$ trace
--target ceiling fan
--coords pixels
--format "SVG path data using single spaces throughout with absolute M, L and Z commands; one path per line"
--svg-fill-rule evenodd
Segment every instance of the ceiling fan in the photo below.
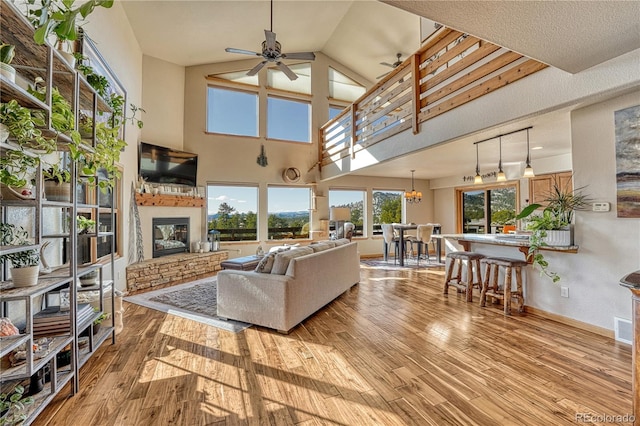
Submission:
M 277 67 L 291 80 L 295 80 L 299 77 L 286 65 L 281 61 L 285 59 L 314 60 L 316 55 L 312 52 L 282 53 L 281 44 L 276 39 L 276 34 L 272 31 L 273 25 L 273 0 L 271 0 L 271 13 L 270 30 L 264 30 L 265 34 L 265 39 L 262 43 L 261 53 L 235 48 L 226 48 L 225 51 L 229 53 L 235 53 L 256 56 L 261 56 L 264 60 L 257 65 L 246 74 L 251 77 L 256 74 L 269 62 L 274 62 Z
M 391 64 L 387 62 L 381 62 L 380 65 L 384 65 L 390 67 L 394 69 L 401 65 L 403 61 L 400 59 L 402 55 L 401 53 L 397 53 L 396 55 L 397 59 L 393 64 Z M 391 71 L 388 72 L 383 74 L 375 78 L 379 79 L 385 76 L 391 72 Z

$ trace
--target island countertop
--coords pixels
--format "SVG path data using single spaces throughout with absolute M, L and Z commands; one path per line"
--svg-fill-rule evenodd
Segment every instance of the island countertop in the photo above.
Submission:
M 485 244 L 505 246 L 517 247 L 527 258 L 530 244 L 529 239 L 529 235 L 525 234 L 443 234 L 432 237 L 439 237 L 445 239 L 449 239 L 457 241 L 467 251 L 471 251 L 470 246 L 472 243 L 477 244 Z M 578 253 L 578 246 L 572 246 L 550 246 L 540 247 L 541 250 L 555 251 L 569 253 Z

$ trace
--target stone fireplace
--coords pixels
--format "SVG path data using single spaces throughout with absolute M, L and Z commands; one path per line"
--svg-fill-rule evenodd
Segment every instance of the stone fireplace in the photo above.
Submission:
M 189 252 L 189 246 L 190 242 L 189 233 L 189 223 L 190 221 L 188 217 L 174 217 L 168 218 L 152 218 L 152 225 L 153 258 L 174 254 Z

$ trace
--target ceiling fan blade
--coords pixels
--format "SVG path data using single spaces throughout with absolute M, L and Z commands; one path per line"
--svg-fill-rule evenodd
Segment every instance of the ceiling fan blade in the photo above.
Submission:
M 282 54 L 281 57 L 284 58 L 288 59 L 309 60 L 315 60 L 315 54 L 312 52 L 300 52 L 296 53 L 292 53 Z
M 242 49 L 230 48 L 226 48 L 225 51 L 229 53 L 235 53 L 248 55 L 255 56 L 261 56 L 261 54 L 256 52 L 246 50 Z
M 279 69 L 292 81 L 297 79 L 298 77 L 290 68 L 283 63 L 279 61 L 276 64 Z
M 382 74 L 376 77 L 376 79 L 378 79 L 382 78 L 390 73 L 391 72 L 387 72 L 387 73 Z
M 247 72 L 246 76 L 251 76 L 255 75 L 264 67 L 267 62 L 268 61 L 262 61 L 248 72 Z
M 267 49 L 272 51 L 276 49 L 276 34 L 273 32 L 265 29 L 264 32 L 265 32 L 266 46 Z
M 382 65 L 390 67 L 395 68 L 394 65 L 386 62 L 381 62 L 380 65 Z

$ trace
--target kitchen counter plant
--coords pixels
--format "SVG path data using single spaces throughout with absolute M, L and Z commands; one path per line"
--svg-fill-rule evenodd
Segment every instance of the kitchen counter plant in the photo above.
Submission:
M 544 200 L 546 207 L 541 204 L 535 203 L 526 207 L 516 216 L 516 220 L 523 220 L 526 224 L 525 229 L 531 232 L 528 259 L 540 268 L 542 274 L 547 276 L 555 283 L 560 280 L 560 275 L 548 269 L 549 265 L 547 261 L 539 250 L 541 247 L 558 246 L 569 246 L 573 244 L 573 219 L 575 210 L 583 210 L 590 205 L 590 199 L 582 193 L 583 187 L 574 190 L 570 187 L 572 180 L 562 185 L 559 180 L 553 178 L 551 191 Z M 539 213 L 534 213 L 541 208 L 544 209 Z

